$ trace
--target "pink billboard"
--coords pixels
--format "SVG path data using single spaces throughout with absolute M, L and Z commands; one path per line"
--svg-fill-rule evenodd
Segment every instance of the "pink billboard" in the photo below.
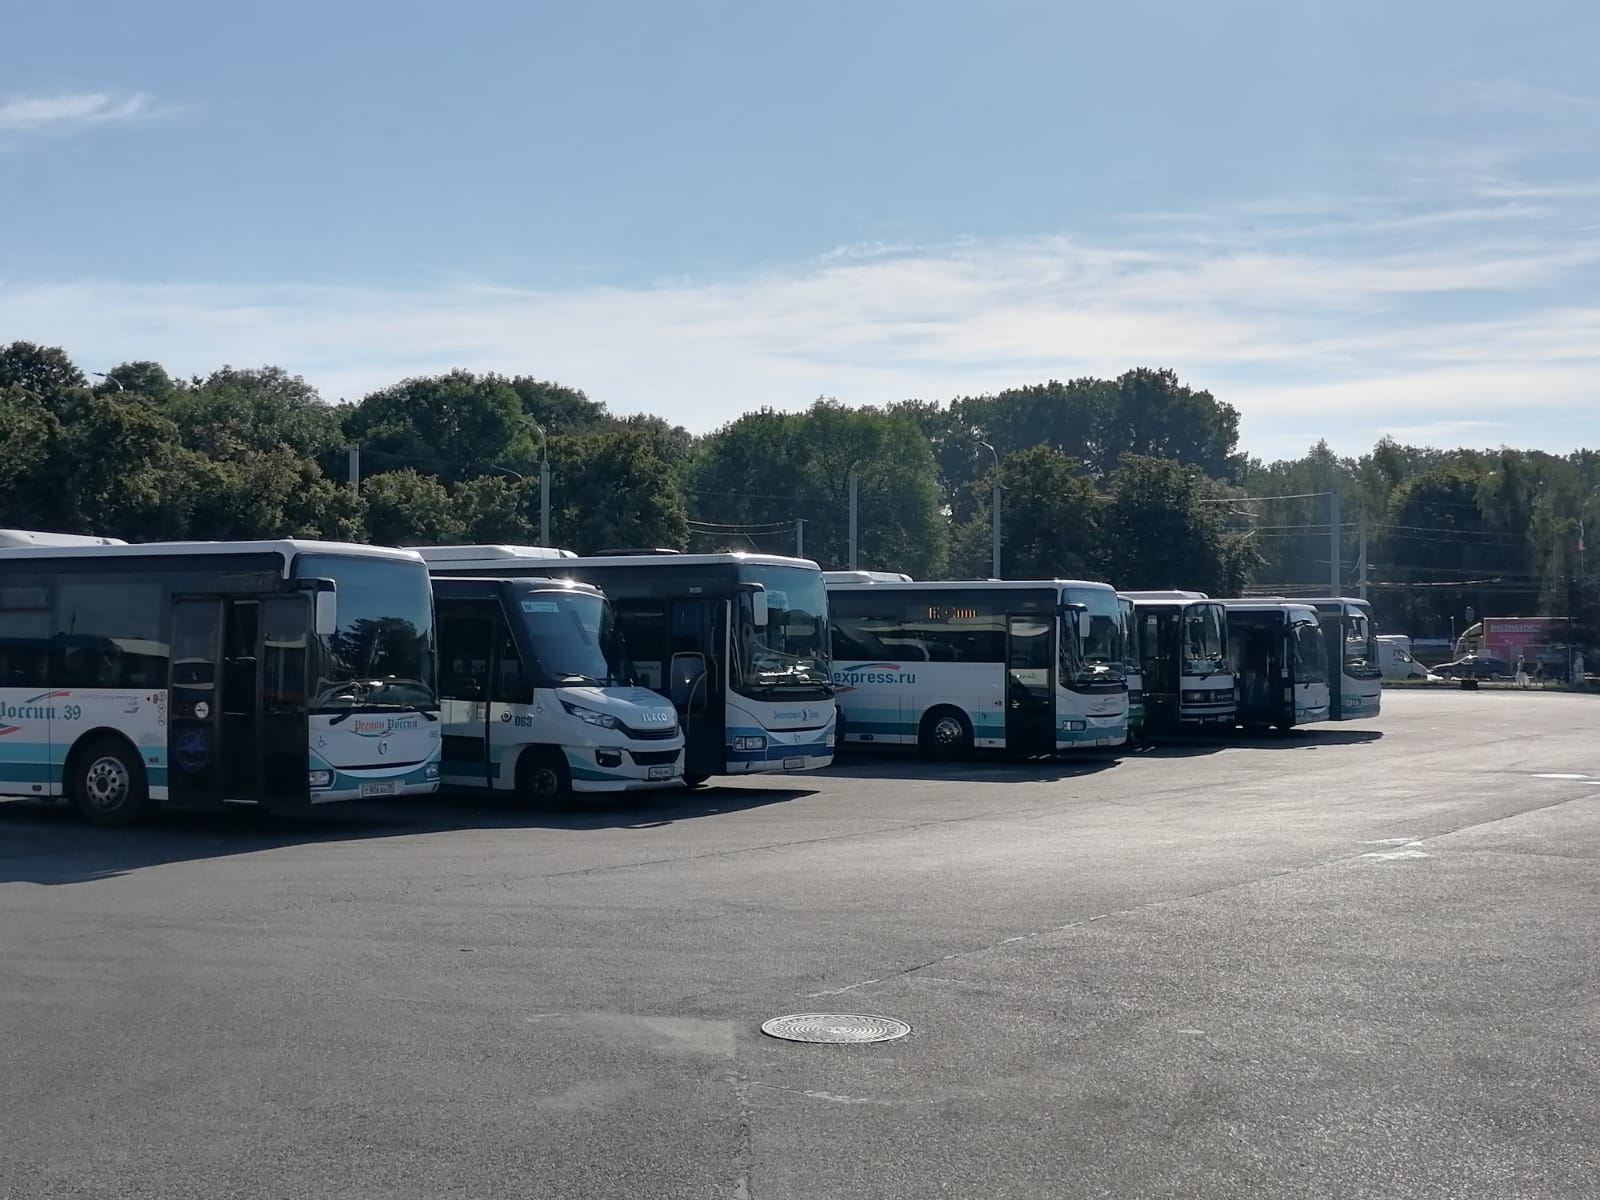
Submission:
M 1483 621 L 1483 653 L 1513 664 L 1520 653 L 1531 663 L 1541 658 L 1550 661 L 1558 659 L 1564 661 L 1569 619 L 1562 617 L 1485 617 Z

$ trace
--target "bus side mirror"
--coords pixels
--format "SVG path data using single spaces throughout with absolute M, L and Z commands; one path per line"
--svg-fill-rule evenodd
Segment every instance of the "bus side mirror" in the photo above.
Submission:
M 670 692 L 674 706 L 686 712 L 697 712 L 704 708 L 704 683 L 706 675 L 706 660 L 703 654 L 696 652 L 674 653 L 670 663 Z
M 336 593 L 330 590 L 319 590 L 314 595 L 314 608 L 313 619 L 314 633 L 320 637 L 331 637 L 338 629 Z
M 757 583 L 740 584 L 740 591 L 750 596 L 752 607 L 752 624 L 758 628 L 766 628 L 770 621 L 770 605 L 768 596 L 764 585 Z

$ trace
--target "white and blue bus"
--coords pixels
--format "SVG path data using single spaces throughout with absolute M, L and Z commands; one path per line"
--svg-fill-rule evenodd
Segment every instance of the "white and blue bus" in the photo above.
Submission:
M 436 576 L 565 578 L 593 584 L 609 597 L 636 682 L 673 700 L 686 739 L 684 781 L 693 787 L 716 775 L 803 771 L 825 767 L 833 760 L 836 716 L 828 648 L 827 599 L 820 568 L 808 560 L 756 554 L 682 554 L 662 552 L 570 557 L 539 547 L 479 545 L 417 548 Z
M 7 532 L 0 547 L 0 794 L 69 800 L 89 821 L 129 825 L 160 806 L 290 808 L 330 801 L 436 792 L 441 744 L 431 585 L 421 557 L 409 551 L 299 540 L 217 543 L 106 544 L 112 541 Z
M 624 659 L 611 605 L 597 587 L 569 580 L 434 577 L 433 590 L 439 629 L 440 689 L 444 725 L 442 779 L 445 788 L 510 791 L 533 804 L 564 800 L 574 793 L 616 793 L 672 787 L 682 784 L 684 739 L 674 707 L 656 692 L 628 683 L 632 671 Z
M 1330 715 L 1333 720 L 1363 719 L 1380 715 L 1382 687 L 1382 665 L 1371 605 L 1365 599 L 1315 597 L 1296 600 L 1318 610 L 1329 659 Z
M 1329 666 L 1318 612 L 1308 605 L 1257 598 L 1221 600 L 1226 613 L 1229 653 L 1236 681 L 1237 699 L 1236 722 L 1248 730 L 1270 726 L 1281 730 L 1329 719 Z
M 1224 606 L 1198 592 L 1123 592 L 1122 599 L 1132 602 L 1142 660 L 1141 681 L 1143 686 L 1145 727 L 1155 733 L 1167 733 L 1233 729 L 1236 712 L 1236 687 L 1228 652 L 1227 620 Z
M 1070 581 L 989 581 L 830 583 L 828 602 L 833 641 L 834 675 L 845 740 L 855 743 L 918 745 L 932 757 L 958 757 L 978 746 L 1036 756 L 1074 749 L 1123 745 L 1128 735 L 1128 694 L 1122 638 L 1123 618 L 1115 590 L 1102 583 Z

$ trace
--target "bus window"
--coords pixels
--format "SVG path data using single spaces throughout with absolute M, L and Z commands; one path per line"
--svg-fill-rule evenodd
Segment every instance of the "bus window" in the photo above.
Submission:
M 49 589 L 44 587 L 15 586 L 0 588 L 0 686 L 44 688 L 48 685 L 49 649 L 52 625 Z

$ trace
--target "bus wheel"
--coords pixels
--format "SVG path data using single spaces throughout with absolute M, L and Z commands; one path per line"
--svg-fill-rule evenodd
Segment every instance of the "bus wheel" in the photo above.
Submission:
M 945 760 L 966 756 L 972 751 L 972 731 L 966 716 L 958 710 L 951 708 L 933 709 L 923 717 L 919 734 L 919 745 L 924 755 L 930 758 Z
M 517 768 L 517 792 L 520 799 L 528 805 L 538 807 L 564 802 L 570 799 L 572 794 L 570 773 L 563 755 L 558 749 L 531 750 L 520 757 Z
M 698 788 L 704 785 L 710 776 L 702 774 L 690 774 L 686 773 L 683 777 L 683 781 L 686 787 L 690 789 Z
M 132 825 L 149 818 L 153 811 L 142 762 L 121 739 L 106 737 L 87 744 L 74 755 L 65 782 L 73 805 L 86 820 L 97 825 L 115 827 Z

